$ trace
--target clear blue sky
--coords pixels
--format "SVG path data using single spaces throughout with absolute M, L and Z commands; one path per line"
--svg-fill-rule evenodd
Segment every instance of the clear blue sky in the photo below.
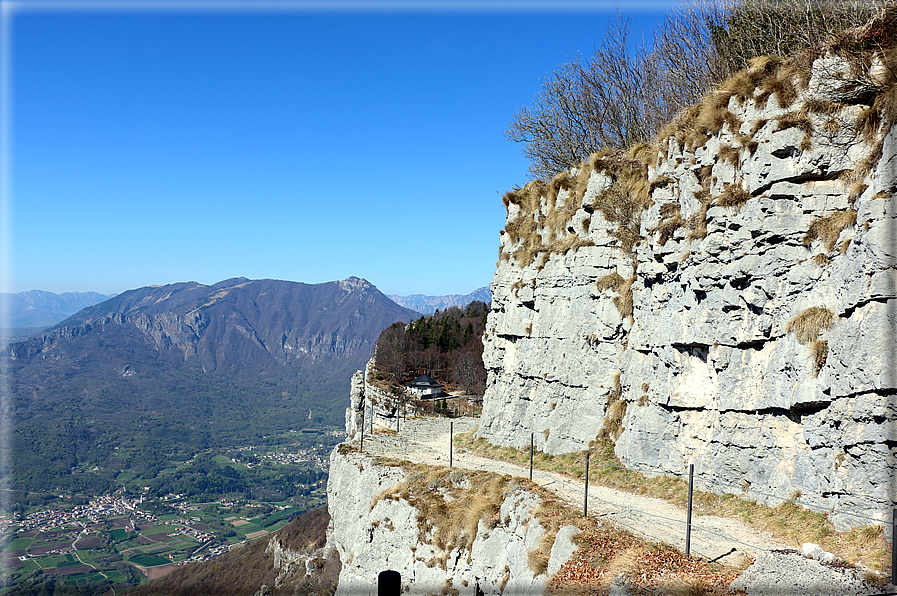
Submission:
M 386 293 L 462 294 L 492 282 L 504 212 L 499 195 L 528 178 L 520 146 L 504 139 L 504 129 L 518 108 L 533 101 L 544 75 L 578 53 L 589 55 L 615 11 L 613 2 L 296 2 L 255 4 L 118 2 L 103 6 L 72 1 L 4 3 L 6 32 L 7 148 L 4 292 L 31 290 L 119 292 L 140 286 L 193 280 L 209 284 L 231 277 L 272 278 L 318 283 L 355 275 L 369 280 Z M 671 1 L 618 3 L 647 36 L 653 21 L 678 3 Z

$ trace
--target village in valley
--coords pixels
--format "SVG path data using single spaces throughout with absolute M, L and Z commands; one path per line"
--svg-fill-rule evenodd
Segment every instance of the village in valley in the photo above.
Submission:
M 326 500 L 326 483 L 331 445 L 343 435 L 341 430 L 327 429 L 320 432 L 321 442 L 316 445 L 246 445 L 212 455 L 217 465 L 235 470 L 253 470 L 267 474 L 290 474 L 304 481 L 295 485 L 292 497 L 277 501 L 259 501 L 240 495 L 212 498 L 207 494 L 157 493 L 136 478 L 125 483 L 113 494 L 90 496 L 60 493 L 53 495 L 52 506 L 38 507 L 12 514 L 0 514 L 0 563 L 15 581 L 33 576 L 56 575 L 61 583 L 77 587 L 103 582 L 110 583 L 118 592 L 147 578 L 160 577 L 176 566 L 210 559 L 242 544 L 274 532 L 300 512 L 322 505 Z M 118 478 L 128 480 L 125 473 Z

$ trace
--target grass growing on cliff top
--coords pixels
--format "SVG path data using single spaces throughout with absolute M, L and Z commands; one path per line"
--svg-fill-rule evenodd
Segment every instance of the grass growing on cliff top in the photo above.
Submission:
M 727 494 L 720 495 L 703 491 L 694 491 L 694 513 L 698 515 L 714 515 L 739 519 L 757 530 L 769 532 L 778 540 L 798 547 L 807 542 L 819 543 L 822 548 L 851 563 L 859 563 L 882 573 L 890 570 L 889 547 L 880 526 L 871 526 L 838 533 L 825 513 L 807 510 L 787 500 L 775 507 L 759 504 L 747 497 L 748 491 L 741 495 Z M 635 471 L 625 469 L 614 453 L 612 442 L 605 440 L 594 441 L 591 447 L 589 482 L 635 494 L 659 498 L 683 507 L 687 506 L 687 480 L 671 476 L 659 476 L 649 477 Z M 474 438 L 474 431 L 454 436 L 454 445 L 475 454 L 527 466 L 529 462 L 529 450 L 495 446 L 480 438 Z M 584 452 L 551 455 L 536 451 L 534 455 L 534 468 L 569 475 L 575 478 L 584 478 Z
M 488 529 L 497 526 L 500 507 L 505 497 L 515 486 L 510 477 L 480 471 L 456 470 L 402 461 L 382 459 L 377 461 L 382 465 L 400 466 L 409 474 L 404 481 L 380 494 L 373 502 L 372 507 L 383 499 L 404 500 L 418 510 L 419 540 L 431 543 L 443 552 L 443 557 L 436 562 L 445 567 L 446 558 L 453 549 L 458 548 L 470 550 L 481 521 Z

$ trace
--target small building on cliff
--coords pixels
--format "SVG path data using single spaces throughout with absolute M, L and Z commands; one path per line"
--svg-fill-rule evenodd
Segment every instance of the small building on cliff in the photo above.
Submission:
M 428 375 L 422 374 L 407 385 L 409 392 L 419 399 L 430 399 L 444 396 L 446 394 L 443 390 L 443 386 L 437 381 Z

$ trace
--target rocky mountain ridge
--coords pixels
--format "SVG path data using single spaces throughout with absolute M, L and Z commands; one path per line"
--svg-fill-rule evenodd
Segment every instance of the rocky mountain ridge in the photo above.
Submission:
M 419 314 L 396 305 L 366 280 L 356 278 L 319 284 L 237 278 L 209 286 L 193 282 L 135 289 L 81 311 L 51 329 L 5 347 L 3 372 L 9 374 L 10 402 L 17 415 L 10 432 L 15 484 L 23 497 L 56 486 L 92 486 L 95 493 L 110 487 L 116 470 L 129 469 L 150 479 L 175 455 L 187 459 L 199 450 L 241 444 L 268 434 L 339 423 L 349 376 L 369 358 L 381 330 L 397 321 L 418 318 Z
M 4 323 L 11 328 L 34 328 L 51 326 L 74 314 L 80 310 L 111 298 L 115 294 L 103 294 L 95 292 L 67 292 L 60 294 L 39 290 L 33 290 L 24 292 L 0 294 L 0 300 L 8 310 L 7 319 Z
M 51 358 L 58 341 L 91 334 L 96 328 L 108 325 L 133 326 L 156 351 L 174 350 L 186 361 L 196 360 L 207 373 L 224 367 L 287 365 L 293 360 L 366 356 L 372 350 L 380 328 L 397 320 L 409 320 L 418 314 L 394 304 L 366 280 L 351 277 L 346 280 L 321 284 L 235 278 L 209 286 L 188 282 L 131 290 L 97 305 L 83 309 L 40 336 L 12 345 L 9 352 L 13 360 L 29 357 Z
M 463 308 L 474 301 L 481 301 L 488 304 L 491 300 L 491 292 L 487 285 L 470 293 L 463 295 L 456 294 L 443 296 L 433 296 L 418 294 L 404 296 L 396 295 L 389 295 L 389 298 L 402 306 L 419 312 L 425 315 L 433 314 L 437 310 L 443 310 L 451 305 Z

